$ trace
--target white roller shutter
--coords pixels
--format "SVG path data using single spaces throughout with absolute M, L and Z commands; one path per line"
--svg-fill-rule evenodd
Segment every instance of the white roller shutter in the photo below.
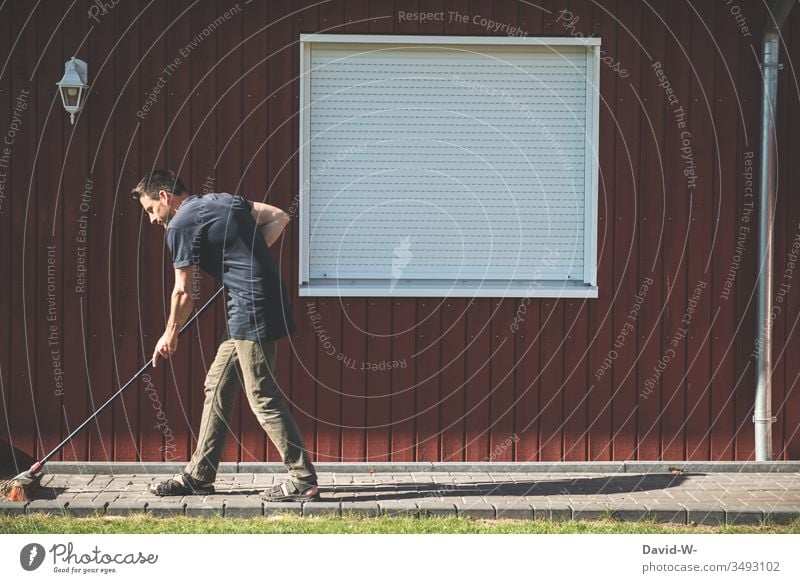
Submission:
M 344 296 L 352 286 L 375 290 L 375 295 L 416 295 L 455 295 L 460 288 L 485 291 L 478 295 L 507 295 L 507 290 L 559 288 L 593 290 L 596 174 L 596 90 L 592 85 L 597 56 L 593 47 L 576 45 L 548 46 L 505 44 L 441 43 L 442 37 L 432 37 L 426 42 L 352 42 L 352 35 L 335 42 L 305 42 L 303 47 L 302 174 L 301 286 L 334 287 Z

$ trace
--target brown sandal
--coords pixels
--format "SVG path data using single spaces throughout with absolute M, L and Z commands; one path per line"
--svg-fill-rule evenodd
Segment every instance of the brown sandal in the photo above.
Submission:
M 317 485 L 298 482 L 288 479 L 287 480 L 263 491 L 261 497 L 263 500 L 276 502 L 283 501 L 320 501 L 319 489 Z
M 156 484 L 151 484 L 148 488 L 149 492 L 158 496 L 177 496 L 214 494 L 214 489 L 213 482 L 203 483 L 198 481 L 189 474 L 185 473 L 181 475 L 182 482 L 174 478 L 168 479 Z

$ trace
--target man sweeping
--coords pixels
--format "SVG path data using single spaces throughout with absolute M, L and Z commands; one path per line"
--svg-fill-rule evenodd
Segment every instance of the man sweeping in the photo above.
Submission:
M 155 368 L 159 359 L 167 359 L 177 350 L 178 331 L 193 310 L 192 272 L 199 268 L 222 282 L 228 295 L 226 339 L 221 343 L 205 380 L 205 398 L 196 449 L 184 472 L 150 487 L 150 491 L 159 496 L 176 496 L 212 493 L 218 466 L 229 427 L 229 420 L 237 390 L 243 386 L 253 412 L 280 454 L 289 474 L 288 480 L 264 491 L 261 498 L 272 501 L 319 500 L 316 473 L 298 427 L 284 403 L 275 378 L 277 341 L 295 330 L 286 287 L 267 247 L 278 240 L 289 220 L 288 216 L 276 207 L 229 194 L 189 195 L 179 178 L 170 170 L 155 170 L 143 178 L 133 191 L 133 197 L 140 202 L 151 223 L 163 226 L 176 273 L 166 330 L 157 343 L 152 357 Z

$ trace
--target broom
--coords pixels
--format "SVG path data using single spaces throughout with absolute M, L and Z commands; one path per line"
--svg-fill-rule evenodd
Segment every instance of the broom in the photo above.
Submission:
M 43 458 L 32 465 L 30 469 L 21 473 L 12 479 L 4 482 L 0 490 L 0 495 L 5 496 L 7 501 L 24 502 L 32 499 L 39 488 L 43 474 L 42 469 L 45 463 L 57 453 L 78 433 L 106 408 L 131 385 L 153 365 L 151 358 L 136 374 L 89 417 Z M 214 294 L 181 328 L 179 332 L 179 338 L 190 326 L 216 299 L 224 291 L 224 286 L 219 288 Z

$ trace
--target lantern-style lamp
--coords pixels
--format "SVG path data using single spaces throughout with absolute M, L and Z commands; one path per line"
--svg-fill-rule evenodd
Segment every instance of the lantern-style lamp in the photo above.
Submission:
M 88 72 L 87 63 L 79 59 L 73 57 L 65 63 L 64 71 L 64 75 L 61 80 L 57 83 L 62 100 L 63 107 L 70 115 L 71 123 L 74 124 L 75 114 L 79 112 L 82 108 L 85 96 L 85 91 L 88 87 L 87 80 Z

